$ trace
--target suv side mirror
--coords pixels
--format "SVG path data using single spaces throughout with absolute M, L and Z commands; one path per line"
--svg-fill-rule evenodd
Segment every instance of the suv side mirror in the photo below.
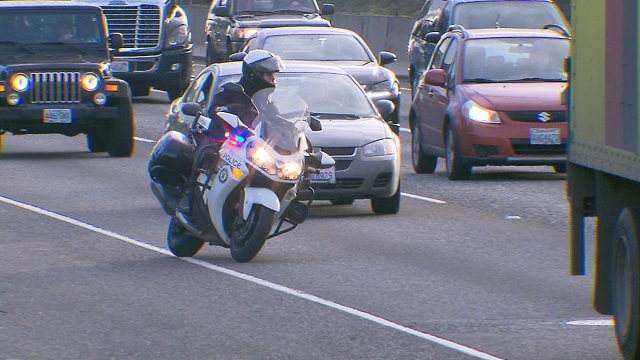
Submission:
M 323 15 L 330 15 L 334 14 L 335 11 L 334 6 L 333 4 L 322 4 L 321 13 Z
M 431 69 L 426 72 L 423 82 L 426 84 L 437 86 L 444 86 L 446 82 L 446 74 L 444 70 L 442 69 Z
M 109 40 L 111 49 L 115 49 L 118 50 L 124 47 L 124 42 L 123 35 L 120 33 L 112 33 Z
M 441 36 L 442 35 L 438 32 L 430 32 L 425 35 L 425 40 L 429 43 L 435 44 L 440 40 Z
M 214 14 L 219 17 L 228 17 L 229 15 L 229 10 L 227 6 L 216 6 L 214 9 Z

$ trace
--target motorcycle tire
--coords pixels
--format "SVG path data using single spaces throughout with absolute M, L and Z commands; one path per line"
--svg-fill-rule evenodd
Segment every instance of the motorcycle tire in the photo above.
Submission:
M 246 222 L 238 215 L 233 224 L 233 229 L 231 234 L 230 253 L 234 261 L 239 262 L 247 262 L 253 259 L 259 252 L 265 243 L 271 230 L 275 215 L 274 211 L 261 205 L 254 205 Z
M 172 254 L 178 257 L 191 257 L 197 253 L 204 245 L 204 241 L 192 234 L 181 224 L 179 220 L 174 217 L 170 221 L 167 236 L 168 247 Z

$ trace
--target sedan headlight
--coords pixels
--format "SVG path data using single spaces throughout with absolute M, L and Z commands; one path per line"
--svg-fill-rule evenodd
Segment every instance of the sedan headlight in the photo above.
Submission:
M 28 76 L 24 74 L 20 73 L 19 74 L 15 74 L 10 80 L 11 88 L 15 91 L 19 92 L 23 92 L 29 90 L 30 86 L 30 80 Z
M 391 83 L 388 81 L 385 81 L 374 84 L 368 88 L 367 93 L 368 96 L 373 99 L 383 99 L 394 98 L 398 96 L 400 92 L 399 88 L 399 84 L 395 83 L 396 82 Z
M 81 83 L 83 88 L 87 91 L 93 91 L 97 90 L 100 86 L 101 79 L 95 74 L 93 73 L 86 73 L 82 76 Z
M 171 32 L 165 41 L 165 47 L 173 47 L 184 46 L 188 44 L 190 40 L 190 35 L 187 29 L 187 26 L 183 25 L 175 28 Z
M 394 154 L 398 151 L 394 141 L 391 139 L 382 139 L 366 145 L 363 147 L 364 155 L 368 157 L 388 155 Z
M 477 122 L 495 124 L 500 124 L 501 122 L 497 112 L 492 110 L 487 109 L 479 105 L 475 102 L 471 100 L 467 100 L 463 105 L 461 109 L 463 116 L 468 119 Z

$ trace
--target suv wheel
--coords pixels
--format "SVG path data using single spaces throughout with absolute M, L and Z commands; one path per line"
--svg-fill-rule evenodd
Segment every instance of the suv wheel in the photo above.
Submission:
M 460 154 L 458 141 L 454 133 L 453 125 L 449 124 L 447 127 L 446 138 L 446 165 L 448 176 L 450 180 L 468 180 L 471 175 L 472 167 L 464 163 Z
M 111 120 L 109 132 L 108 150 L 108 154 L 113 157 L 129 157 L 132 155 L 134 148 L 134 119 L 133 106 L 129 98 L 120 98 L 122 99 L 117 99 L 114 105 L 118 107 L 118 117 Z

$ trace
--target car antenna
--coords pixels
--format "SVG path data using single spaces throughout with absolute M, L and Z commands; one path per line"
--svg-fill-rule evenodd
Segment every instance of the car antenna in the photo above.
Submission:
M 496 28 L 500 28 L 500 26 L 499 22 L 500 16 L 501 15 L 499 12 L 496 18 L 495 23 Z

